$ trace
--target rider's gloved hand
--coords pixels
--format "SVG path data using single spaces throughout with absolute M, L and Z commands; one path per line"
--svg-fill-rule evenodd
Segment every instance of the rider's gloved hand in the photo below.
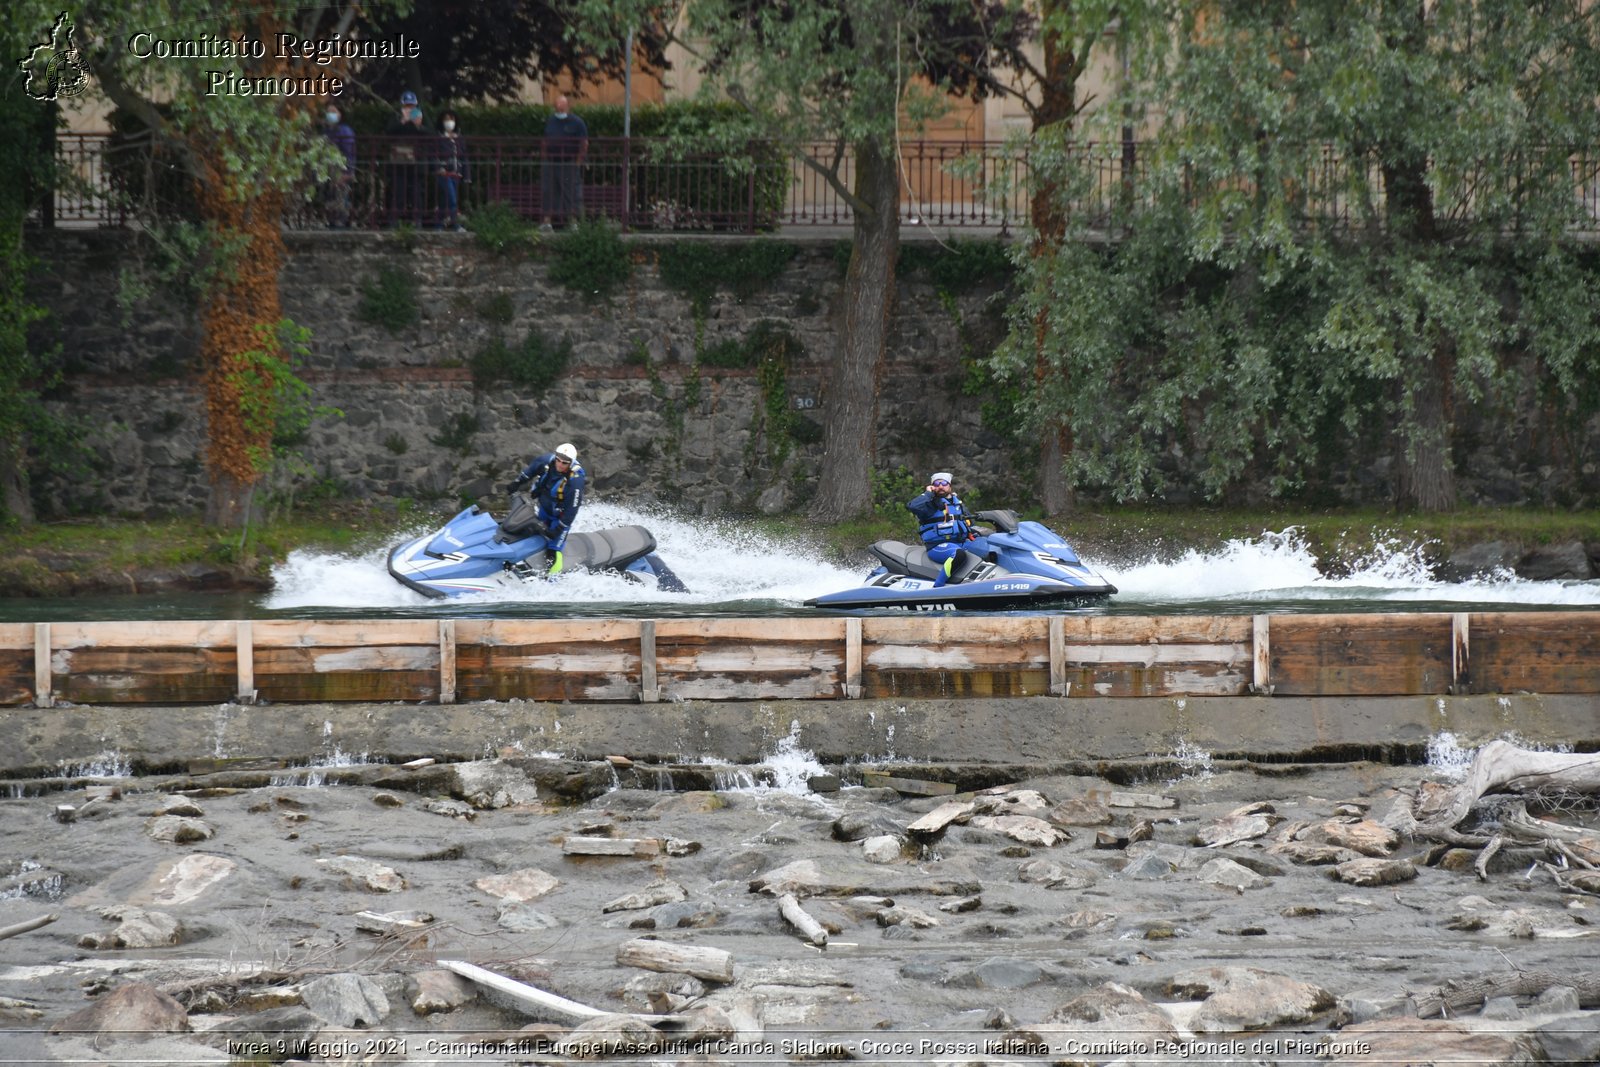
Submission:
M 520 489 L 525 483 L 519 480 L 506 483 L 503 487 L 503 492 L 509 495 Z

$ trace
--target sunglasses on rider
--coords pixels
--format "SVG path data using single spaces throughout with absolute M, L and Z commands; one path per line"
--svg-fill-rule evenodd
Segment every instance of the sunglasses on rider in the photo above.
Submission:
M 945 480 L 936 480 L 931 483 L 936 486 L 949 486 L 951 483 Z

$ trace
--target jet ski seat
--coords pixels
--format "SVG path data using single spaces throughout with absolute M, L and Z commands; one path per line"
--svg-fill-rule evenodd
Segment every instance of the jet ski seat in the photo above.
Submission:
M 610 568 L 621 570 L 655 550 L 658 544 L 652 533 L 643 526 L 631 525 L 605 529 L 589 533 L 575 532 L 569 535 L 563 553 L 565 567 L 598 570 Z
M 890 571 L 932 581 L 937 580 L 941 567 L 929 560 L 926 548 L 922 545 L 909 545 L 893 540 L 875 542 L 870 549 Z M 951 582 L 959 583 L 977 566 L 983 562 L 983 558 L 963 548 L 957 554 L 952 569 Z

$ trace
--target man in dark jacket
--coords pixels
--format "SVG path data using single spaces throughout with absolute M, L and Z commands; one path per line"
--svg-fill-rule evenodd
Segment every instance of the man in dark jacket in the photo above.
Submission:
M 564 442 L 552 452 L 535 457 L 505 489 L 509 494 L 527 486 L 537 504 L 540 518 L 546 525 L 547 549 L 554 555 L 548 574 L 554 576 L 562 572 L 564 546 L 581 506 L 587 474 L 578 463 L 575 446 Z
M 338 150 L 343 160 L 343 169 L 322 186 L 322 198 L 326 223 L 330 228 L 350 226 L 352 189 L 356 171 L 356 136 L 351 126 L 344 122 L 341 109 L 331 102 L 325 107 L 323 136 Z
M 423 191 L 422 179 L 427 163 L 429 132 L 423 127 L 423 113 L 415 93 L 408 90 L 402 94 L 397 118 L 390 123 L 385 132 L 388 142 L 389 221 L 391 225 L 420 223 Z
M 917 518 L 920 524 L 919 533 L 932 562 L 942 567 L 934 583 L 936 588 L 944 586 L 951 577 L 954 561 L 964 543 L 975 538 L 970 519 L 959 497 L 952 490 L 950 472 L 939 472 L 932 475 L 924 493 L 909 501 L 906 506 Z
M 570 112 L 569 98 L 562 94 L 556 99 L 554 112 L 548 118 L 544 132 L 541 183 L 542 206 L 546 229 L 575 221 L 582 213 L 581 168 L 585 161 L 588 148 L 588 131 L 584 119 Z

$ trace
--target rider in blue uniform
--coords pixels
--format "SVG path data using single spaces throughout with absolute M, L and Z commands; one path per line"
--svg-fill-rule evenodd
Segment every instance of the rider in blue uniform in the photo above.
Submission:
M 563 551 L 569 533 L 578 515 L 586 482 L 586 472 L 578 463 L 575 446 L 564 442 L 552 452 L 534 458 L 505 489 L 509 494 L 527 485 L 537 505 L 540 517 L 547 527 L 547 549 L 554 555 L 548 573 L 551 577 L 560 574 L 563 568 Z
M 951 474 L 947 472 L 933 473 L 925 492 L 908 502 L 906 506 L 917 518 L 920 524 L 920 536 L 927 549 L 929 559 L 942 567 L 934 583 L 936 588 L 944 586 L 950 580 L 954 561 L 964 543 L 975 539 L 976 535 L 964 506 L 951 487 Z

